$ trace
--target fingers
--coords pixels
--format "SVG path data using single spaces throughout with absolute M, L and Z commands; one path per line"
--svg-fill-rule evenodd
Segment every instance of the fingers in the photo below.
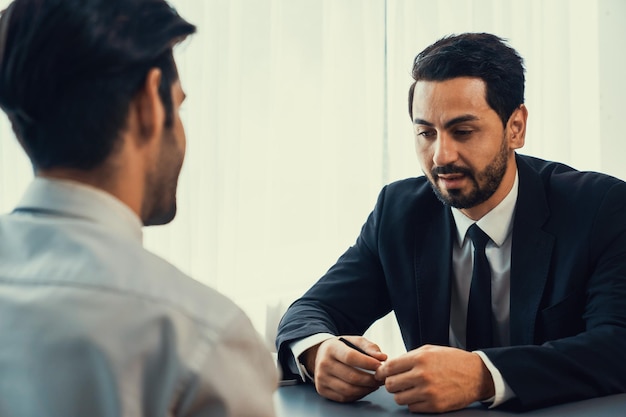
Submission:
M 383 353 L 378 345 L 361 336 L 343 336 L 338 339 L 344 339 L 346 340 L 358 349 L 362 350 L 368 355 L 376 359 L 380 362 L 387 360 L 388 356 L 384 353 Z
M 322 396 L 330 400 L 343 403 L 354 402 L 377 390 L 378 387 L 373 388 L 357 387 L 344 383 L 340 383 L 333 385 L 316 385 L 317 392 Z
M 327 356 L 321 348 L 320 350 L 321 355 L 318 355 L 318 360 L 316 364 L 316 369 L 315 373 L 317 381 L 317 377 L 334 378 L 354 386 L 373 387 L 377 387 L 382 384 L 374 378 L 372 374 L 366 372 L 366 371 L 355 368 L 353 365 L 346 363 L 336 357 L 329 354 Z
M 384 382 L 388 377 L 404 373 L 410 371 L 418 365 L 421 357 L 412 353 L 416 351 L 412 351 L 408 353 L 387 361 L 377 368 L 375 375 L 376 379 Z
M 449 365 L 455 362 L 453 359 L 446 359 L 449 355 L 457 352 L 462 355 L 468 355 L 468 352 L 454 348 L 430 345 L 424 345 L 420 347 L 383 363 L 381 367 L 377 369 L 377 374 L 382 378 L 386 378 L 391 376 L 413 371 L 421 372 L 420 370 L 441 368 L 441 362 L 445 362 Z
M 319 394 L 329 399 L 340 402 L 349 402 L 357 400 L 377 389 L 383 383 L 375 379 L 374 375 L 366 371 L 375 371 L 381 364 L 380 360 L 362 353 L 350 347 L 336 339 L 329 339 L 321 344 L 317 352 L 315 364 L 315 385 Z M 371 352 L 379 357 L 387 358 L 372 342 L 364 343 L 365 338 L 351 337 L 355 344 L 367 352 Z
M 398 405 L 406 405 L 411 413 L 443 413 L 465 408 L 468 404 L 451 404 L 451 403 L 432 392 L 424 392 L 416 389 L 405 393 L 394 395 L 394 399 Z
M 333 340 L 334 354 L 339 361 L 350 366 L 372 371 L 376 371 L 380 366 L 382 361 L 387 360 L 387 355 L 381 352 L 379 347 L 375 344 L 360 336 L 345 336 L 339 339 Z M 340 339 L 346 339 L 352 346 L 352 347 L 340 342 Z
M 482 394 L 481 385 L 489 385 L 482 382 L 485 377 L 484 365 L 478 355 L 455 348 L 436 346 L 423 346 L 399 357 L 385 362 L 376 372 L 376 378 L 385 381 L 385 386 L 388 391 L 393 394 L 396 402 L 400 405 L 407 405 L 412 412 L 441 412 L 459 409 L 483 398 L 487 394 Z
M 375 380 L 372 375 L 366 373 L 347 366 L 342 368 L 331 369 L 335 373 L 323 373 L 316 376 L 316 389 L 320 395 L 332 400 L 340 402 L 350 402 L 355 401 L 378 389 L 381 383 Z
M 445 398 L 441 398 L 442 391 L 436 386 L 431 374 L 418 366 L 412 367 L 406 370 L 406 363 L 403 362 L 399 364 L 393 364 L 388 370 L 401 370 L 400 373 L 393 374 L 385 379 L 385 387 L 389 393 L 394 394 L 394 401 L 399 405 L 403 405 L 407 406 L 411 412 L 438 413 L 450 410 L 449 405 L 445 402 Z

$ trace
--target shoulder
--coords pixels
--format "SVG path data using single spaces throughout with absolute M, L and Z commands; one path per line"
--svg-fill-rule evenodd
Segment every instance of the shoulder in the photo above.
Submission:
M 520 176 L 520 181 L 527 180 L 530 175 L 536 175 L 541 182 L 549 200 L 563 200 L 568 201 L 573 200 L 579 204 L 586 202 L 580 199 L 585 198 L 589 200 L 598 200 L 608 193 L 622 193 L 626 198 L 626 183 L 619 179 L 603 173 L 590 171 L 580 171 L 565 164 L 557 162 L 543 160 L 538 158 L 528 156 L 518 155 L 517 159 Z
M 88 290 L 84 297 L 99 298 L 98 293 L 134 311 L 172 314 L 185 321 L 191 321 L 200 326 L 221 327 L 226 323 L 238 320 L 243 313 L 231 300 L 214 289 L 192 278 L 164 259 L 146 249 L 140 242 L 120 236 L 102 225 L 71 219 L 59 225 L 42 219 L 33 225 L 20 224 L 20 234 L 15 236 L 15 244 L 28 254 L 28 261 L 31 265 L 31 269 L 19 268 L 20 273 L 29 275 L 24 281 L 36 281 L 60 288 Z M 29 233 L 36 232 L 39 238 L 37 244 L 28 239 Z M 18 255 L 11 255 L 15 260 Z
M 111 276 L 107 290 L 115 292 L 124 305 L 132 305 L 138 316 L 159 317 L 165 319 L 180 331 L 191 332 L 187 335 L 197 335 L 210 345 L 221 343 L 226 338 L 231 338 L 232 328 L 238 328 L 246 338 L 250 337 L 253 326 L 245 312 L 228 297 L 217 290 L 191 277 L 164 259 L 142 247 L 138 247 L 131 259 L 130 254 L 118 253 L 118 259 L 126 264 L 110 270 Z
M 239 322 L 247 316 L 232 300 L 223 294 L 186 274 L 164 259 L 145 249 L 141 248 L 135 261 L 129 265 L 127 270 L 119 274 L 121 281 L 121 290 L 140 298 L 156 307 L 161 306 L 171 310 L 183 316 L 201 326 L 224 330 L 233 323 Z

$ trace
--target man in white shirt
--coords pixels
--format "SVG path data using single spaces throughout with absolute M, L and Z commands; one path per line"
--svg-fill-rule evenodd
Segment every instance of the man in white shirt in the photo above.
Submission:
M 176 187 L 185 152 L 185 134 L 178 111 L 185 97 L 180 83 L 171 49 L 196 30 L 163 0 L 15 0 L 0 16 L 0 106 L 7 114 L 15 132 L 32 163 L 36 177 L 13 212 L 0 217 L 0 410 L 2 417 L 57 416 L 202 416 L 273 417 L 272 395 L 277 385 L 277 371 L 269 352 L 245 314 L 226 297 L 188 277 L 173 266 L 142 248 L 142 226 L 169 223 L 176 213 Z
M 478 400 L 492 407 L 506 405 L 532 408 L 626 391 L 626 362 L 622 359 L 626 346 L 626 183 L 604 174 L 580 172 L 558 163 L 516 154 L 524 144 L 528 110 L 524 104 L 524 72 L 522 58 L 501 39 L 493 35 L 467 33 L 438 40 L 415 58 L 408 110 L 414 127 L 416 151 L 424 176 L 391 183 L 383 189 L 356 242 L 314 286 L 288 309 L 280 324 L 277 339 L 279 358 L 285 374 L 314 382 L 320 395 L 342 403 L 356 400 L 384 385 L 398 403 L 416 412 L 440 412 L 462 408 Z M 395 313 L 408 353 L 389 359 L 377 345 L 361 336 L 369 326 L 391 311 Z

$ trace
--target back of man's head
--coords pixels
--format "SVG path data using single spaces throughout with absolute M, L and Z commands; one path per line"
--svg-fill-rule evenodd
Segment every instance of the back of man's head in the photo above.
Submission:
M 159 68 L 162 73 L 159 95 L 166 111 L 166 125 L 171 123 L 172 111 L 171 86 L 178 76 L 172 54 L 173 46 L 195 31 L 195 27 L 183 19 L 163 0 L 15 0 L 2 14 L 0 21 L 0 106 L 7 114 L 17 137 L 30 158 L 35 169 L 67 168 L 89 170 L 97 167 L 111 154 L 125 126 L 130 101 L 141 87 L 150 68 Z

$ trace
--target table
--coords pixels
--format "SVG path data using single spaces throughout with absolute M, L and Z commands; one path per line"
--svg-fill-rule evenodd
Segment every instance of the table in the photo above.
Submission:
M 277 417 L 347 417 L 418 416 L 426 414 L 411 414 L 406 407 L 397 405 L 390 394 L 383 387 L 359 401 L 349 404 L 336 403 L 325 399 L 317 394 L 313 386 L 309 384 L 280 387 L 275 394 L 274 400 Z M 444 414 L 456 417 L 510 417 L 514 415 L 527 417 L 621 417 L 626 416 L 626 394 L 620 394 L 611 396 L 571 403 L 519 413 L 488 409 L 478 404 L 472 405 L 466 409 Z

